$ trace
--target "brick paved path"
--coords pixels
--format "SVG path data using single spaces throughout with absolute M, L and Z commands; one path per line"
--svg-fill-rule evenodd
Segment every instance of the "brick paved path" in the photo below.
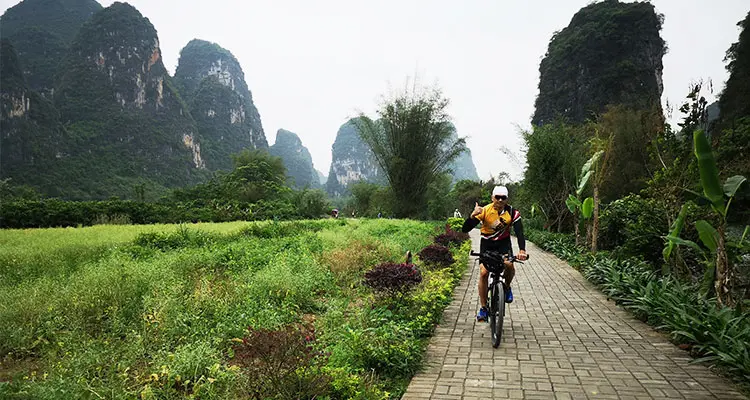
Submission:
M 426 369 L 413 378 L 403 399 L 485 399 L 489 398 L 564 399 L 651 399 L 674 398 L 703 399 L 745 399 L 728 381 L 714 374 L 703 365 L 689 364 L 690 355 L 671 344 L 665 335 L 656 332 L 610 301 L 565 262 L 531 244 L 527 244 L 531 259 L 518 267 L 513 286 L 515 301 L 507 307 L 503 340 L 498 349 L 492 349 L 489 327 L 486 323 L 475 323 L 478 300 L 476 285 L 480 268 L 472 263 L 454 293 L 454 301 L 447 309 L 429 345 Z M 478 251 L 478 230 L 473 230 L 472 235 L 474 250 Z

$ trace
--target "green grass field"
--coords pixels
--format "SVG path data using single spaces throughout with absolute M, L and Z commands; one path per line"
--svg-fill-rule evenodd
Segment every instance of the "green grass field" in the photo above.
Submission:
M 0 398 L 28 399 L 91 398 L 125 399 L 250 398 L 269 396 L 311 398 L 398 398 L 420 364 L 424 346 L 466 264 L 466 252 L 453 248 L 457 262 L 449 268 L 436 269 L 417 262 L 424 280 L 413 291 L 397 296 L 378 295 L 361 283 L 365 272 L 378 263 L 402 260 L 407 249 L 415 253 L 432 242 L 442 224 L 411 221 L 362 219 L 310 221 L 101 227 L 0 231 L 0 394 Z

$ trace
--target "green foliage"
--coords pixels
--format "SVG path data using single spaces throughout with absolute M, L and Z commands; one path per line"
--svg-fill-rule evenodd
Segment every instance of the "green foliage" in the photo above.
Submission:
M 424 272 L 422 282 L 398 300 L 391 299 L 375 304 L 363 285 L 340 286 L 333 272 L 345 255 L 351 264 L 349 272 L 363 271 L 367 267 L 402 257 L 404 248 L 422 248 L 430 242 L 436 224 L 397 220 L 325 220 L 310 221 L 208 224 L 197 226 L 104 226 L 26 231 L 0 230 L 3 251 L 0 258 L 0 355 L 4 366 L 0 397 L 58 398 L 69 396 L 82 399 L 97 393 L 108 398 L 196 398 L 215 399 L 247 397 L 274 378 L 281 377 L 293 393 L 332 398 L 384 399 L 401 396 L 411 375 L 419 369 L 427 338 L 435 327 L 466 264 L 469 242 L 453 253 L 456 262 L 444 270 Z M 260 373 L 264 358 L 249 355 L 241 344 L 243 338 L 250 339 L 248 332 L 267 332 L 252 351 L 289 358 L 281 367 Z M 287 341 L 271 334 L 301 321 L 308 329 L 306 335 L 286 335 Z M 294 342 L 304 347 L 308 353 L 295 350 Z M 372 244 L 353 247 L 353 242 Z M 303 353 L 314 357 L 300 359 Z
M 306 218 L 319 218 L 327 214 L 330 209 L 330 205 L 326 193 L 320 189 L 306 189 L 299 192 L 297 203 L 299 207 L 297 213 L 299 215 Z
M 656 107 L 648 109 L 634 109 L 619 105 L 607 107 L 606 112 L 599 116 L 597 124 L 598 136 L 607 138 L 607 145 L 606 154 L 602 163 L 599 190 L 602 201 L 606 202 L 614 200 L 630 194 L 638 193 L 644 188 L 649 177 L 649 171 L 654 170 L 654 163 L 649 154 L 649 148 L 659 132 L 663 131 L 663 116 L 660 108 Z
M 451 195 L 451 188 L 452 176 L 449 174 L 443 174 L 436 177 L 434 181 L 428 185 L 427 194 L 427 218 L 431 220 L 441 220 L 452 214 L 456 201 Z
M 462 228 L 463 224 L 465 220 L 464 218 L 456 217 L 449 217 L 446 222 L 447 228 L 446 226 L 446 230 L 451 230 L 456 232 L 460 232 Z
M 449 168 L 449 163 L 465 150 L 465 139 L 453 139 L 454 130 L 446 113 L 448 102 L 439 91 L 435 90 L 429 93 L 403 93 L 384 103 L 378 111 L 379 118 L 377 122 L 372 120 L 363 114 L 355 122 L 361 138 L 370 148 L 387 178 L 394 195 L 394 212 L 397 217 L 414 217 L 425 218 L 430 185 L 434 183 Z
M 53 199 L 25 200 L 5 201 L 0 204 L 0 228 L 26 228 L 80 226 L 89 226 L 106 222 L 110 224 L 117 220 L 140 224 L 194 222 L 220 222 L 238 220 L 261 220 L 277 214 L 281 218 L 292 218 L 296 216 L 295 210 L 284 210 L 282 206 L 259 202 L 254 204 L 226 201 L 207 202 L 203 203 L 188 201 L 150 203 L 125 200 L 94 201 L 76 202 Z
M 524 139 L 528 149 L 526 157 L 527 163 L 524 182 L 524 190 L 528 196 L 527 202 L 537 204 L 546 210 L 547 224 L 556 225 L 558 232 L 562 229 L 566 222 L 570 219 L 567 211 L 566 200 L 578 187 L 578 183 L 583 181 L 579 179 L 579 173 L 586 160 L 588 141 L 592 134 L 584 127 L 576 127 L 559 122 L 535 128 L 532 132 L 524 132 Z
M 379 213 L 389 215 L 391 209 L 390 205 L 391 201 L 389 188 L 373 183 L 359 181 L 350 185 L 349 188 L 352 198 L 347 207 L 349 209 L 355 210 L 359 216 L 368 217 L 375 217 Z
M 601 249 L 614 251 L 621 255 L 638 257 L 650 262 L 655 269 L 662 263 L 663 236 L 669 231 L 669 224 L 665 208 L 658 200 L 646 198 L 636 195 L 630 195 L 606 205 L 600 216 L 600 230 L 599 241 Z
M 717 164 L 710 144 L 703 131 L 697 130 L 693 134 L 694 142 L 694 150 L 698 163 L 701 183 L 705 197 L 710 201 L 713 208 L 719 215 L 726 216 L 726 211 L 724 201 L 724 192 L 719 181 L 719 176 Z
M 481 181 L 461 180 L 456 182 L 451 190 L 450 195 L 451 198 L 455 198 L 458 206 L 458 208 L 462 215 L 470 215 L 470 214 L 474 207 L 475 203 L 482 202 L 484 203 L 489 197 L 489 193 L 484 193 L 485 189 Z M 489 189 L 490 193 L 492 189 Z
M 720 170 L 722 176 L 730 176 L 734 174 L 738 174 L 746 176 L 750 175 L 750 162 L 746 156 L 750 150 L 750 115 L 737 120 L 733 128 L 724 130 L 721 135 L 714 136 L 718 143 L 715 148 L 717 160 Z

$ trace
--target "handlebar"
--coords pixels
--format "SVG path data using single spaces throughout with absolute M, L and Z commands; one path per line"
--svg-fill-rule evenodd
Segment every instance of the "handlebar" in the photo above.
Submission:
M 515 262 L 522 263 L 523 265 L 524 262 L 518 259 L 515 255 L 511 256 L 507 255 L 509 254 L 504 254 L 503 257 L 506 260 L 510 262 Z M 475 251 L 470 251 L 470 256 L 482 257 L 481 253 L 473 252 Z M 528 253 L 526 256 L 528 261 L 529 256 Z

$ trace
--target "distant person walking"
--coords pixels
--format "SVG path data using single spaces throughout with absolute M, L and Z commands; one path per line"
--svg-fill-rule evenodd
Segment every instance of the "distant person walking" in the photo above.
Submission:
M 462 218 L 462 215 L 457 208 L 456 208 L 453 215 L 454 218 Z

